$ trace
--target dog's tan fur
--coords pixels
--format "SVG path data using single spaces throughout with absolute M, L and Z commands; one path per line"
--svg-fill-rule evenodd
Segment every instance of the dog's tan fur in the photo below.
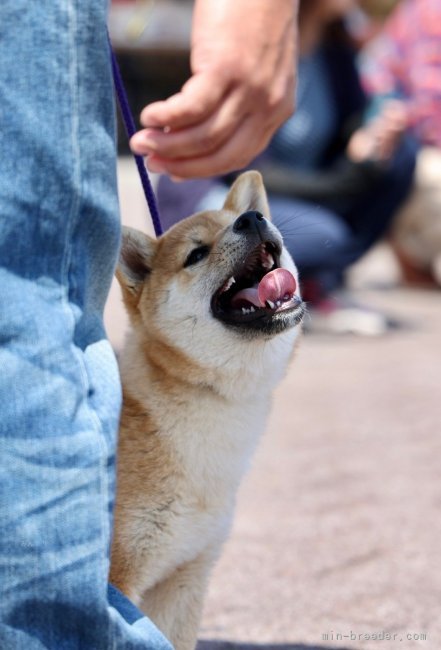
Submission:
M 264 425 L 273 388 L 285 372 L 299 328 L 290 328 L 273 336 L 239 334 L 215 319 L 210 312 L 210 298 L 231 273 L 232 264 L 243 254 L 241 239 L 232 233 L 231 223 L 244 211 L 253 209 L 269 215 L 266 197 L 259 173 L 249 171 L 236 181 L 222 210 L 198 214 L 179 223 L 157 241 L 130 229 L 125 233 L 118 276 L 132 325 L 121 360 L 124 397 L 119 446 L 118 485 L 110 580 L 142 608 L 179 650 L 190 650 L 194 648 L 207 578 L 230 527 L 237 487 Z M 211 245 L 210 255 L 197 265 L 182 268 L 188 252 L 201 243 Z M 284 249 L 281 262 L 297 277 L 295 266 Z

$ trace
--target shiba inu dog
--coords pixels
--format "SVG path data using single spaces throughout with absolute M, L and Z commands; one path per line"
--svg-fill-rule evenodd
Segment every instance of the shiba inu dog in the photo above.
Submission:
M 280 234 L 264 216 L 270 214 L 260 173 L 248 172 L 238 178 L 231 189 L 222 210 L 199 213 L 180 222 L 156 241 L 135 230 L 125 229 L 118 275 L 132 327 L 120 359 L 124 398 L 120 433 L 115 531 L 111 562 L 111 581 L 141 607 L 178 650 L 191 650 L 195 645 L 208 574 L 229 531 L 237 488 L 266 420 L 272 390 L 284 374 L 300 329 L 304 308 L 299 292 L 296 266 L 283 246 Z

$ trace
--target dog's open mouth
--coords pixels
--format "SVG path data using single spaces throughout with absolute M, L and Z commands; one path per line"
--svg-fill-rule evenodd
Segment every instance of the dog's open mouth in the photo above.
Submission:
M 286 269 L 280 268 L 280 248 L 276 243 L 267 241 L 262 243 L 251 251 L 241 266 L 225 282 L 215 293 L 212 300 L 212 309 L 214 316 L 227 323 L 238 324 L 270 319 L 276 315 L 298 310 L 300 321 L 303 314 L 301 298 L 296 294 L 297 284 L 295 279 L 291 272 Z

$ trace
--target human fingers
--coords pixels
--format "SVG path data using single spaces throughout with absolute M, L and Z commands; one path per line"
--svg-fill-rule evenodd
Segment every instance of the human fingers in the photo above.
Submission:
M 347 156 L 354 162 L 362 162 L 374 157 L 375 140 L 366 128 L 360 128 L 352 135 L 347 147 Z
M 400 112 L 396 113 L 392 110 L 391 112 L 385 112 L 382 117 L 378 121 L 375 132 L 377 156 L 379 160 L 386 161 L 390 159 L 394 154 L 403 133 L 404 127 L 404 123 Z
M 229 81 L 215 70 L 208 70 L 194 75 L 184 84 L 180 92 L 163 101 L 155 102 L 144 108 L 140 118 L 141 124 L 146 127 L 166 128 L 172 130 L 187 128 L 203 121 L 213 113 L 222 101 L 223 97 L 228 92 Z
M 131 143 L 132 150 L 141 155 L 149 155 L 154 154 L 162 158 L 187 158 L 206 155 L 215 151 L 224 145 L 247 115 L 253 113 L 261 120 L 262 126 L 256 135 L 255 142 L 258 146 L 258 133 L 271 128 L 274 132 L 292 112 L 294 104 L 294 78 L 283 78 L 273 83 L 272 92 L 263 91 L 261 81 L 256 74 L 254 78 L 231 87 L 225 95 L 221 96 L 217 105 L 210 102 L 210 112 L 189 112 L 185 113 L 188 124 L 179 128 L 156 129 L 152 128 L 143 129 L 133 136 Z M 196 92 L 202 92 L 206 82 L 209 87 L 212 82 L 211 71 L 208 75 L 201 74 L 200 78 L 204 77 L 205 81 L 196 88 Z M 261 149 L 256 146 L 254 153 L 256 155 Z M 182 124 L 181 120 L 175 120 L 175 124 Z M 194 90 L 193 84 L 187 92 Z
M 244 103 L 240 92 L 234 90 L 217 108 L 213 114 L 208 116 L 202 123 L 175 131 L 163 131 L 152 129 L 146 129 L 138 133 L 132 141 L 135 145 L 139 154 L 146 155 L 154 154 L 162 158 L 189 158 L 207 155 L 221 148 L 233 134 L 250 110 Z
M 261 120 L 255 116 L 248 116 L 238 126 L 234 134 L 225 144 L 215 151 L 199 157 L 169 159 L 160 157 L 154 154 L 147 158 L 147 165 L 150 171 L 166 173 L 178 179 L 210 177 L 245 167 L 255 154 L 255 146 L 254 139 L 261 126 Z M 272 129 L 266 129 L 264 133 L 260 131 L 258 139 L 262 146 L 266 146 L 272 134 Z
M 275 85 L 271 98 L 262 97 L 260 87 L 254 88 L 244 87 L 243 84 L 232 89 L 210 116 L 196 125 L 174 131 L 170 130 L 163 131 L 152 129 L 146 129 L 137 133 L 131 140 L 131 147 L 137 154 L 153 156 L 157 159 L 185 159 L 205 157 L 223 148 L 238 130 L 245 118 L 252 115 L 257 126 L 248 146 L 251 160 L 264 148 L 268 141 L 268 137 L 292 112 L 294 96 L 293 87 L 282 84 Z M 286 101 L 279 101 L 282 95 Z

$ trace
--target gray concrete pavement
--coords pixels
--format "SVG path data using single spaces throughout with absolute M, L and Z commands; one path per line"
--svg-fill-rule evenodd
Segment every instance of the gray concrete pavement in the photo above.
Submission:
M 440 483 L 441 359 L 441 293 L 391 288 L 375 292 L 362 288 L 370 270 L 360 266 L 353 275 L 359 298 L 405 320 L 410 326 L 379 339 L 304 337 L 288 375 L 276 393 L 271 418 L 252 467 L 240 492 L 233 531 L 212 577 L 201 632 L 200 650 L 384 650 L 441 650 L 441 487 Z M 112 340 L 119 346 L 125 324 L 115 289 L 106 314 Z M 142 197 L 122 191 L 124 222 L 144 224 Z M 393 280 L 394 272 L 383 249 L 372 256 L 370 264 L 376 279 Z M 122 185 L 126 190 L 132 177 L 130 165 L 122 170 Z M 371 638 L 382 633 L 395 634 L 395 640 Z

